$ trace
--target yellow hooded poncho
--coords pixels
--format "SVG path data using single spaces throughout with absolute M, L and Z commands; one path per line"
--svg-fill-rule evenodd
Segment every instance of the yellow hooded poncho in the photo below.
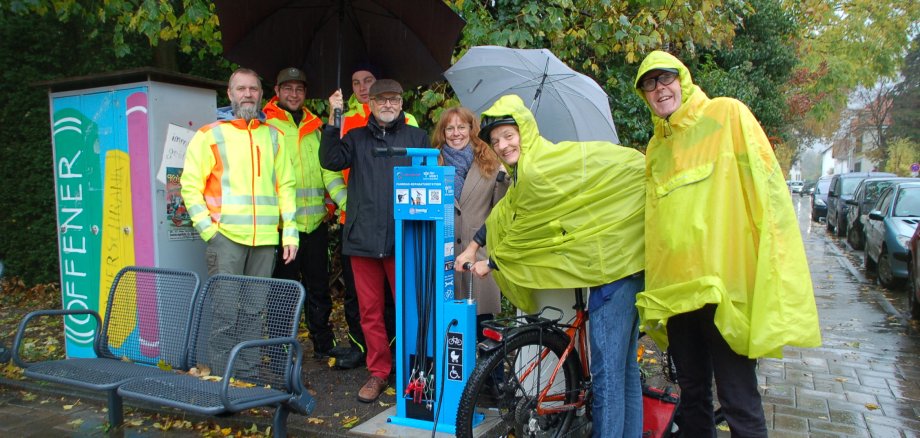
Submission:
M 506 195 L 493 209 L 487 220 L 487 251 L 500 270 L 492 272 L 502 292 L 515 306 L 527 312 L 536 310 L 531 294 L 532 290 L 600 286 L 640 271 L 644 268 L 643 215 L 645 201 L 644 180 L 644 157 L 639 151 L 606 142 L 562 142 L 555 145 L 540 136 L 534 117 L 518 96 L 510 95 L 501 98 L 483 114 L 487 116 L 510 116 L 515 119 L 521 136 L 521 154 L 516 166 L 507 166 L 513 182 Z
M 664 68 L 678 69 L 682 94 L 680 107 L 666 120 L 652 114 L 655 130 L 647 150 L 646 257 L 646 290 L 637 296 L 637 305 L 644 330 L 663 348 L 668 346 L 666 324 L 671 316 L 695 310 L 709 303 L 716 304 L 715 324 L 729 345 L 736 353 L 752 358 L 765 356 L 781 357 L 782 346 L 816 347 L 821 343 L 815 299 L 801 237 L 785 179 L 766 136 L 756 119 L 743 103 L 731 98 L 710 99 L 692 81 L 689 70 L 676 58 L 664 52 L 654 51 L 641 63 L 636 80 L 650 70 Z

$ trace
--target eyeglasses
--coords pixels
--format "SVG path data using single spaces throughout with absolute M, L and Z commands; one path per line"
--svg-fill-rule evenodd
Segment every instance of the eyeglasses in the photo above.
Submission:
M 375 102 L 382 105 L 384 104 L 397 105 L 401 103 L 402 99 L 401 97 L 398 96 L 394 97 L 376 97 L 372 98 Z
M 640 80 L 639 84 L 639 88 L 644 91 L 649 92 L 654 91 L 659 83 L 666 86 L 671 84 L 676 80 L 678 76 L 676 73 L 669 72 L 665 72 L 655 77 L 650 77 Z
M 283 86 L 279 89 L 285 93 L 298 94 L 305 94 L 305 88 L 303 87 L 289 86 Z

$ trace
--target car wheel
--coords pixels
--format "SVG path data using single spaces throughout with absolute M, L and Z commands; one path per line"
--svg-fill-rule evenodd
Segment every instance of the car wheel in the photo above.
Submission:
M 869 252 L 867 248 L 864 255 L 864 265 L 867 275 L 875 275 L 877 266 L 875 261 L 873 261 L 869 255 Z
M 857 230 L 855 226 L 849 228 L 847 234 L 847 240 L 853 249 L 860 250 L 864 249 L 864 243 L 858 230 Z
M 918 279 L 914 271 L 914 263 L 912 257 L 908 262 L 908 306 L 911 318 L 916 320 L 920 320 L 920 303 L 917 296 L 920 291 L 920 285 L 918 285 Z
M 842 237 L 846 236 L 847 228 L 845 219 L 842 223 L 839 223 L 840 221 L 840 216 L 838 213 L 838 223 L 835 230 L 838 237 Z
M 887 288 L 892 289 L 898 286 L 899 281 L 894 276 L 891 265 L 891 257 L 886 247 L 883 246 L 877 262 L 878 279 L 881 285 Z
M 812 208 L 811 215 L 811 220 L 814 222 L 819 222 L 819 219 L 815 210 L 813 209 Z

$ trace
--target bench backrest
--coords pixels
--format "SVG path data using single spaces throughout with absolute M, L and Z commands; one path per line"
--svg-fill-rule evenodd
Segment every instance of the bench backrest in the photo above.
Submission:
M 223 376 L 231 350 L 240 342 L 276 338 L 296 338 L 305 295 L 304 287 L 296 281 L 255 277 L 219 274 L 208 279 L 196 300 L 189 341 L 189 366 L 201 369 L 204 365 L 211 371 L 211 375 Z M 261 386 L 290 389 L 292 365 L 294 360 L 290 344 L 245 349 L 240 353 L 234 366 L 234 377 Z
M 186 366 L 187 352 L 186 348 L 193 302 L 200 284 L 199 276 L 193 272 L 173 269 L 129 266 L 122 269 L 113 280 L 103 316 L 103 326 L 95 346 L 97 355 L 142 364 L 182 369 Z

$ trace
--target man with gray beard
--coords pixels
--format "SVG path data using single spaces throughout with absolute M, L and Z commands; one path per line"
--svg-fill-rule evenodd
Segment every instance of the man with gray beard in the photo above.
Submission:
M 217 109 L 218 121 L 202 127 L 191 140 L 186 153 L 184 170 L 181 179 L 183 198 L 196 230 L 208 244 L 207 257 L 209 276 L 220 273 L 270 277 L 273 269 L 275 249 L 279 242 L 279 221 L 284 264 L 291 263 L 295 258 L 300 240 L 295 220 L 295 182 L 290 158 L 285 155 L 284 138 L 277 129 L 267 124 L 261 110 L 262 88 L 260 78 L 253 70 L 240 68 L 231 75 L 228 90 L 231 106 Z
M 199 129 L 188 145 L 181 182 L 181 193 L 194 226 L 207 245 L 206 258 L 210 277 L 216 274 L 230 274 L 271 277 L 281 228 L 282 259 L 285 264 L 291 263 L 297 254 L 299 238 L 295 220 L 295 182 L 291 160 L 286 154 L 283 135 L 275 128 L 265 123 L 261 108 L 262 87 L 260 79 L 254 71 L 240 68 L 230 76 L 228 91 L 231 107 L 218 109 L 218 120 Z M 205 360 L 212 370 L 222 370 L 238 333 L 244 333 L 253 340 L 263 335 L 260 313 L 268 300 L 268 288 L 252 288 L 233 292 L 222 291 L 215 305 L 215 314 L 211 321 L 208 350 Z M 258 349 L 249 348 L 242 351 L 234 368 L 236 379 L 250 379 L 258 377 L 260 358 Z

